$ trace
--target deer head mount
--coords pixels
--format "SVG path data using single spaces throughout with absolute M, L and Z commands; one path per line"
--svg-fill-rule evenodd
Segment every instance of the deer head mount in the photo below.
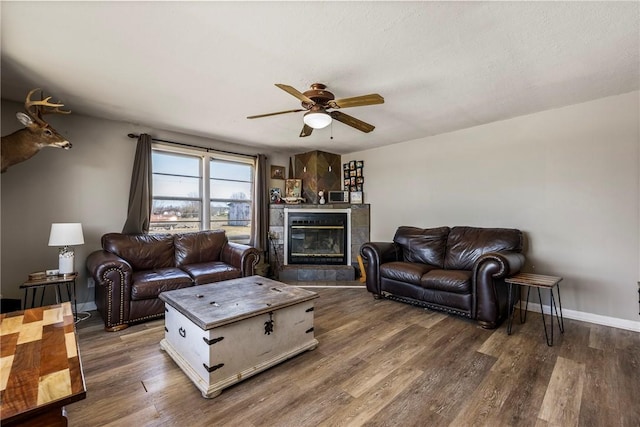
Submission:
M 25 107 L 26 113 L 18 112 L 15 117 L 26 127 L 11 134 L 1 138 L 1 173 L 3 173 L 11 166 L 24 161 L 38 153 L 42 147 L 51 147 L 69 149 L 73 145 L 43 120 L 43 115 L 53 113 L 69 115 L 70 111 L 59 110 L 64 104 L 50 102 L 51 97 L 44 98 L 41 93 L 41 100 L 31 100 L 31 96 L 40 89 L 34 89 L 26 96 Z

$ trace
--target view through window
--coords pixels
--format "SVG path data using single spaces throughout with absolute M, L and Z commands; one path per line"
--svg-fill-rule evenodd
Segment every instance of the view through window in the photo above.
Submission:
M 152 153 L 153 187 L 153 202 L 150 229 L 150 233 L 186 232 L 210 229 L 224 229 L 230 241 L 248 244 L 251 234 L 251 220 L 252 214 L 254 163 L 252 158 L 233 158 L 233 156 L 221 156 L 214 153 L 199 153 L 184 151 L 167 151 L 155 148 Z

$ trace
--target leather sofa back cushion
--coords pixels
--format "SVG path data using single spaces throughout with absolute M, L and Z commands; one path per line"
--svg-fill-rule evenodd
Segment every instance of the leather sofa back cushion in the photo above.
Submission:
M 429 264 L 443 269 L 447 237 L 450 231 L 449 227 L 444 227 L 425 229 L 407 226 L 402 226 L 398 228 L 394 237 L 394 242 L 402 248 L 403 260 L 405 262 Z
M 166 268 L 174 266 L 174 249 L 173 236 L 169 234 L 149 235 L 145 234 L 135 235 L 128 235 L 117 233 L 109 233 L 102 236 L 102 246 L 104 250 L 115 254 L 127 261 L 132 267 L 134 271 L 147 270 L 158 268 Z
M 481 255 L 490 252 L 508 251 L 521 252 L 523 244 L 523 236 L 521 231 L 516 229 L 492 228 L 458 227 L 453 227 L 450 232 L 448 238 L 446 255 L 444 269 L 468 270 L 472 270 L 475 262 Z
M 226 234 L 224 230 L 210 230 L 191 233 L 178 234 L 174 235 L 175 253 L 175 258 L 176 266 L 180 267 L 184 265 L 215 261 L 219 261 L 222 248 L 227 242 Z

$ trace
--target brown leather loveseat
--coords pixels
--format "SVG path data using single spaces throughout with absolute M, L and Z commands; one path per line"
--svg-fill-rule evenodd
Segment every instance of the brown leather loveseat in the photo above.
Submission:
M 477 320 L 482 327 L 490 329 L 497 327 L 507 317 L 507 289 L 504 278 L 518 273 L 525 263 L 525 257 L 521 252 L 523 248 L 523 233 L 516 229 L 463 227 L 443 227 L 427 229 L 403 226 L 399 227 L 392 242 L 367 242 L 361 248 L 361 254 L 367 262 L 366 273 L 366 287 L 377 299 L 382 297 L 439 310 Z
M 95 299 L 97 308 L 105 323 L 105 330 L 114 331 L 126 328 L 130 323 L 161 317 L 165 313 L 164 304 L 159 298 L 160 292 L 253 275 L 255 267 L 259 260 L 259 251 L 250 246 L 229 242 L 223 229 L 190 233 L 151 235 L 128 235 L 117 233 L 108 233 L 101 237 L 102 250 L 93 252 L 87 259 L 87 268 L 95 283 Z

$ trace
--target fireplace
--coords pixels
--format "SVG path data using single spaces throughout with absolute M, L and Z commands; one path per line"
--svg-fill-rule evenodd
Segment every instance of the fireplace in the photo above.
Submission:
M 293 209 L 285 208 L 284 247 L 285 265 L 351 265 L 351 235 L 350 231 L 351 215 L 351 209 Z

